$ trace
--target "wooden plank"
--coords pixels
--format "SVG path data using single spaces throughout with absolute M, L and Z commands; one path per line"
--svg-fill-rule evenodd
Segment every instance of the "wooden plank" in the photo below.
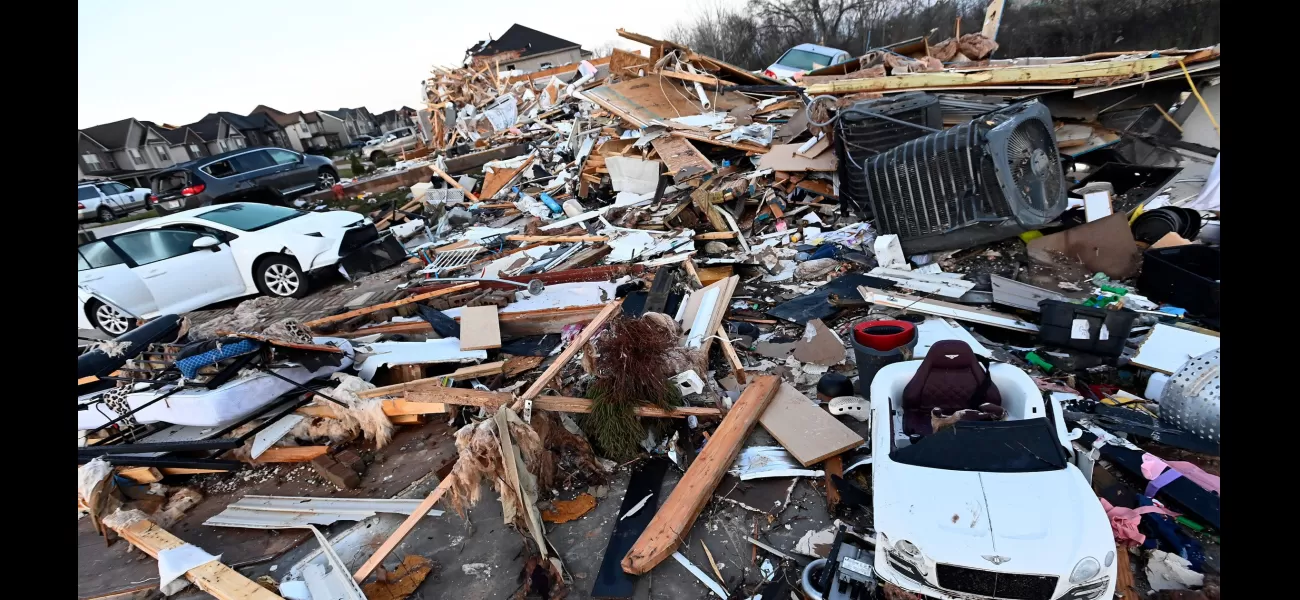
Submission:
M 715 309 L 709 327 L 704 331 L 711 332 L 716 332 L 721 325 L 726 313 L 729 309 L 731 304 L 731 299 L 739 282 L 739 275 L 734 275 L 723 282 L 726 284 L 722 287 L 718 302 L 714 305 Z M 708 336 L 702 341 L 701 350 L 703 356 L 707 356 L 714 338 L 714 336 Z
M 734 231 L 726 231 L 722 232 L 709 232 L 695 235 L 692 239 L 696 241 L 727 240 L 734 239 L 738 236 L 738 233 Z
M 679 129 L 673 131 L 671 135 L 675 137 L 679 137 L 710 144 L 720 146 L 741 150 L 758 154 L 764 154 L 768 152 L 770 148 L 748 141 L 733 142 L 710 137 L 702 133 L 690 130 Z
M 780 378 L 773 376 L 761 376 L 748 386 L 718 427 L 709 441 L 690 466 L 621 563 L 623 570 L 631 575 L 640 575 L 648 572 L 673 553 L 680 543 L 689 533 L 695 521 L 741 449 L 745 439 L 779 388 Z
M 1003 13 L 1004 4 L 1004 0 L 991 0 L 986 10 L 986 14 L 981 33 L 985 37 L 991 40 L 996 40 Z
M 397 417 L 414 415 L 435 414 L 444 414 L 448 412 L 445 404 L 434 402 L 414 402 L 404 399 L 390 399 L 383 401 L 382 405 L 384 413 L 390 417 Z
M 460 347 L 461 351 L 493 349 L 499 348 L 502 343 L 497 313 L 499 308 L 493 304 L 485 306 L 467 307 L 461 309 L 461 332 Z
M 490 363 L 485 363 L 463 367 L 447 376 L 454 381 L 462 380 L 491 375 L 501 374 L 504 371 L 505 361 L 498 361 Z
M 419 403 L 443 403 L 460 405 L 485 407 L 492 411 L 513 400 L 510 394 L 458 388 L 423 388 L 406 392 L 407 400 Z M 591 413 L 591 399 L 560 396 L 541 396 L 533 400 L 533 409 L 582 414 Z M 640 406 L 634 409 L 637 417 L 670 418 L 685 418 L 689 416 L 706 417 L 721 417 L 721 411 L 715 407 L 681 407 L 671 410 L 665 410 L 651 406 Z
M 540 335 L 550 333 L 560 333 L 565 326 L 592 320 L 606 305 L 590 305 L 531 311 L 524 311 L 509 313 L 499 313 L 498 318 L 502 332 L 509 335 L 518 336 Z M 333 335 L 346 338 L 357 337 L 377 333 L 422 333 L 432 331 L 432 327 L 425 321 L 391 323 L 364 328 L 351 332 L 341 332 Z
M 716 86 L 723 85 L 733 85 L 732 83 L 710 75 L 692 73 L 676 70 L 668 69 L 664 69 L 657 72 L 666 77 Z
M 699 103 L 682 89 L 682 83 L 655 73 L 649 73 L 645 76 L 598 87 L 583 93 L 587 98 L 624 120 L 638 127 L 644 127 L 655 121 L 670 127 L 682 126 L 670 120 L 677 117 L 702 114 Z M 753 102 L 737 92 L 721 92 L 711 96 L 712 109 L 725 112 L 741 106 L 752 106 Z
M 189 570 L 185 574 L 186 578 L 201 590 L 220 600 L 283 600 L 283 598 L 252 581 L 218 560 L 209 562 Z M 184 546 L 185 542 L 147 519 L 143 519 L 124 527 L 113 528 L 116 532 L 133 546 L 143 551 L 156 560 L 160 552 Z
M 163 476 L 161 472 L 156 468 L 152 467 L 133 467 L 119 470 L 117 474 L 138 483 L 143 484 L 155 483 L 161 480 Z
M 512 181 L 522 172 L 530 166 L 534 160 L 535 156 L 529 156 L 520 166 L 513 169 L 509 169 L 497 168 L 491 173 L 485 176 L 481 189 L 481 197 L 487 199 L 493 198 L 498 192 Z
M 445 477 L 439 484 L 365 562 L 353 575 L 353 579 L 358 583 L 364 580 L 387 557 L 415 526 L 425 514 L 429 512 L 450 486 L 453 481 L 451 477 Z
M 1134 582 L 1134 575 L 1130 563 L 1130 557 L 1127 549 L 1122 543 L 1116 543 L 1116 550 L 1117 562 L 1116 585 L 1115 592 L 1119 595 L 1121 600 L 1139 600 L 1140 597 L 1136 590 Z
M 608 236 L 588 235 L 556 235 L 552 236 L 538 235 L 510 235 L 506 236 L 506 241 L 531 242 L 556 243 L 589 242 L 608 242 L 610 238 Z
M 399 300 L 375 305 L 358 309 L 344 313 L 310 321 L 303 325 L 308 328 L 313 328 L 322 325 L 347 320 L 359 316 L 390 308 L 394 308 L 400 306 L 438 297 L 473 288 L 478 287 L 478 282 L 469 282 L 425 293 L 407 297 Z
M 702 285 L 707 286 L 733 275 L 734 269 L 732 265 L 722 265 L 720 266 L 704 267 L 698 268 L 697 272 Z
M 661 136 L 651 141 L 651 145 L 668 168 L 668 174 L 673 175 L 674 183 L 678 183 L 688 180 L 713 172 L 715 166 L 688 140 L 680 137 L 666 136 Z
M 508 85 L 520 81 L 525 81 L 536 80 L 553 76 L 570 73 L 577 71 L 579 63 L 575 63 L 511 77 L 506 79 L 504 83 Z M 594 66 L 599 66 L 610 63 L 613 55 L 604 57 L 589 59 L 587 60 Z
M 716 330 L 722 345 L 724 355 L 731 366 L 733 374 L 739 383 L 743 384 L 747 383 L 747 374 L 743 367 L 743 363 L 740 360 L 730 339 L 725 326 L 721 326 Z
M 770 151 L 762 156 L 759 163 L 759 169 L 770 169 L 794 173 L 809 172 L 834 172 L 837 167 L 837 161 L 835 153 L 824 153 L 814 158 L 810 158 L 796 154 L 801 144 L 779 144 L 772 147 Z
M 298 446 L 296 447 L 273 447 L 266 450 L 255 459 L 248 461 L 254 463 L 292 463 L 307 462 L 326 454 L 329 450 L 329 446 Z
M 806 86 L 804 92 L 810 96 L 824 94 L 842 94 L 912 89 L 930 87 L 959 87 L 996 84 L 1026 84 L 1088 78 L 1136 76 L 1177 65 L 1177 58 L 1164 57 L 1118 61 L 1101 61 L 990 69 L 982 71 L 921 73 L 834 81 Z
M 608 319 L 617 311 L 621 309 L 622 299 L 606 304 L 604 309 L 595 317 L 565 349 L 515 403 L 511 409 L 518 411 L 539 395 L 542 391 L 559 372 L 581 349 L 594 335 L 604 323 Z M 525 421 L 529 420 L 526 410 Z
M 465 198 L 473 202 L 479 201 L 479 197 L 472 192 L 466 189 L 457 181 L 445 172 L 440 169 L 435 165 L 429 165 L 430 169 L 441 178 L 456 189 L 463 191 Z
M 835 456 L 859 446 L 864 442 L 863 438 L 789 384 L 783 382 L 779 390 L 760 418 L 760 423 L 779 443 L 805 467 L 811 466 L 831 456 Z
M 420 425 L 424 423 L 424 419 L 421 415 L 415 414 L 417 415 L 398 415 L 390 417 L 390 421 L 395 425 Z

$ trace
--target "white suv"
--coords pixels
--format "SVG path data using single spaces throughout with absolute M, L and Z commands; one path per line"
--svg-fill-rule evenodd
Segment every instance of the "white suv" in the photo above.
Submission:
M 115 181 L 97 182 L 78 184 L 79 202 L 78 213 L 79 221 L 96 220 L 100 222 L 108 222 L 128 214 L 133 210 L 150 208 L 151 190 L 143 188 L 132 188 Z
M 420 144 L 420 139 L 414 127 L 403 127 L 383 134 L 381 142 L 363 148 L 366 157 L 373 161 L 388 156 L 400 155 L 403 151 L 415 149 Z

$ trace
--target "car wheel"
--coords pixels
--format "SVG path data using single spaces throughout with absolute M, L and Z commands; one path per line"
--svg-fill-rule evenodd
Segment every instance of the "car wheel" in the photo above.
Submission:
M 115 219 L 115 216 L 111 209 L 105 206 L 101 206 L 97 211 L 97 220 L 101 223 L 106 223 Z
M 112 307 L 98 300 L 92 299 L 88 304 L 88 310 L 92 322 L 97 329 L 115 338 L 136 328 L 136 321 Z
M 281 255 L 277 255 L 262 260 L 255 269 L 255 281 L 258 288 L 263 294 L 274 297 L 285 297 L 302 298 L 307 294 L 308 288 L 307 278 L 293 258 Z
M 337 174 L 333 170 L 327 169 L 322 169 L 318 175 L 318 190 L 329 190 L 338 180 Z
M 376 162 L 385 157 L 387 155 L 383 151 L 377 150 L 370 154 L 370 159 L 372 162 Z

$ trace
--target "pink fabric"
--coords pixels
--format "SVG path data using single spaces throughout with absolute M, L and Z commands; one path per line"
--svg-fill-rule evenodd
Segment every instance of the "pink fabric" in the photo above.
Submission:
M 1142 514 L 1155 513 L 1165 514 L 1174 518 L 1180 514 L 1158 506 L 1145 506 L 1134 509 L 1112 506 L 1104 497 L 1099 499 L 1110 521 L 1114 537 L 1117 542 L 1124 543 L 1128 545 L 1141 545 L 1145 540 L 1145 535 L 1140 533 L 1139 526 Z
M 1154 480 L 1164 472 L 1166 468 L 1172 468 L 1199 486 L 1218 495 L 1220 494 L 1220 477 L 1209 474 L 1194 464 L 1184 461 L 1172 461 L 1168 462 L 1148 453 L 1144 453 L 1142 458 L 1143 462 L 1141 469 L 1144 477 L 1149 480 Z

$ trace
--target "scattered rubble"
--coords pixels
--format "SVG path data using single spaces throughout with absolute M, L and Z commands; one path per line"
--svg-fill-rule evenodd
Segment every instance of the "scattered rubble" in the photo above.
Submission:
M 504 570 L 534 594 L 592 585 L 597 596 L 629 597 L 643 574 L 682 567 L 719 597 L 749 597 L 781 579 L 806 581 L 819 596 L 831 585 L 867 585 L 887 597 L 943 593 L 1000 597 L 1006 581 L 1029 581 L 1046 597 L 1134 598 L 1144 590 L 1217 589 L 1219 478 L 1196 464 L 1218 456 L 1219 244 L 1217 151 L 1182 139 L 1177 121 L 1204 107 L 1184 94 L 1191 85 L 1218 85 L 1218 47 L 1049 58 L 1000 58 L 995 40 L 974 32 L 900 53 L 885 49 L 787 81 L 771 80 L 669 41 L 618 30 L 621 37 L 650 46 L 648 56 L 624 52 L 545 75 L 509 76 L 497 64 L 435 69 L 425 86 L 433 143 L 405 168 L 428 171 L 404 203 L 367 206 L 380 234 L 407 237 L 408 263 L 384 274 L 402 298 L 285 322 L 286 303 L 259 297 L 197 327 L 177 318 L 161 338 L 138 329 L 81 357 L 79 502 L 101 532 L 115 531 L 146 551 L 191 507 L 219 495 L 230 505 L 212 524 L 378 522 L 378 509 L 313 508 L 294 518 L 245 514 L 260 496 L 227 497 L 267 480 L 319 486 L 316 496 L 367 497 L 363 480 L 393 454 L 444 448 L 447 463 L 427 465 L 437 488 L 401 506 L 406 520 L 382 530 L 339 581 L 364 585 L 366 597 L 399 598 L 440 584 L 440 565 L 417 553 L 384 562 L 417 525 L 467 518 L 489 488 L 521 546 L 512 564 L 463 563 L 442 574 L 488 581 Z M 574 577 L 555 535 L 599 521 L 608 541 L 599 572 Z M 1114 104 L 1110 91 L 1140 84 L 1152 100 L 1128 112 L 1129 126 L 1075 107 Z M 956 525 L 1019 540 L 989 555 L 945 538 Z M 196 481 L 164 500 L 140 500 L 133 477 Z M 202 588 L 206 571 L 234 573 L 228 584 L 273 594 L 217 560 L 180 571 Z M 1169 170 L 1145 188 L 1106 169 L 1112 164 Z M 735 539 L 724 547 L 686 544 L 696 528 Z M 1015 534 L 1031 523 L 1087 546 Z M 395 450 L 394 436 L 411 429 L 441 432 Z M 1032 472 L 1047 484 L 1033 490 L 1002 474 Z M 917 507 L 907 520 L 892 520 L 886 502 Z M 1205 174 L 1213 203 L 1185 181 Z M 484 527 L 466 520 L 466 545 Z M 805 570 L 792 553 L 823 559 Z

